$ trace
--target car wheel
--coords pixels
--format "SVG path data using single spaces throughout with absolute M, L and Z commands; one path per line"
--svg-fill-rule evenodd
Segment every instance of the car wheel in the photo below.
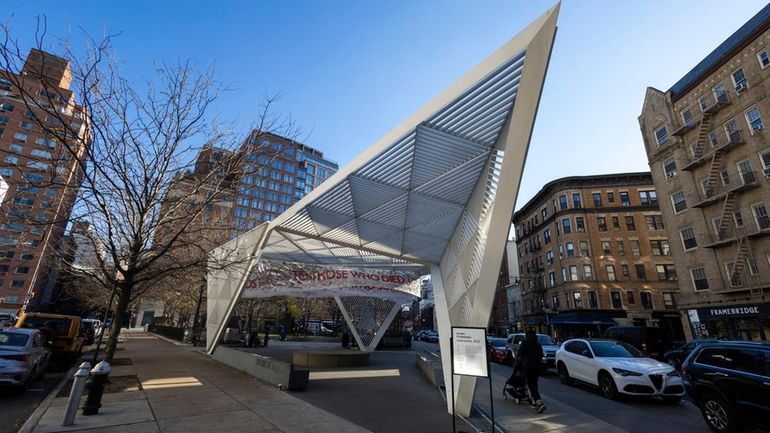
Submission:
M 599 386 L 603 396 L 609 399 L 614 400 L 619 399 L 619 394 L 615 383 L 611 376 L 603 371 L 598 378 Z
M 572 380 L 570 376 L 569 375 L 566 365 L 562 362 L 560 362 L 557 367 L 557 371 L 559 376 L 560 382 L 565 385 L 570 385 L 572 384 Z
M 739 423 L 728 404 L 720 397 L 716 394 L 709 394 L 702 398 L 700 406 L 703 417 L 708 426 L 716 433 L 737 433 L 743 431 L 742 427 Z
M 677 404 L 681 402 L 682 398 L 681 396 L 664 396 L 663 399 L 664 402 L 670 404 Z

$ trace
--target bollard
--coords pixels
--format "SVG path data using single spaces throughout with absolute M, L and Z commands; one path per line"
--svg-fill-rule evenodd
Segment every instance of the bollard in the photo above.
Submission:
M 111 369 L 110 365 L 105 361 L 100 361 L 91 371 L 91 375 L 89 393 L 86 402 L 83 406 L 82 415 L 88 416 L 97 414 L 99 409 L 101 406 L 101 400 L 106 382 Z
M 69 426 L 73 425 L 75 417 L 83 392 L 86 380 L 88 376 L 91 365 L 89 362 L 83 362 L 79 367 L 77 371 L 74 375 L 73 385 L 69 397 L 65 413 L 65 417 L 62 426 Z

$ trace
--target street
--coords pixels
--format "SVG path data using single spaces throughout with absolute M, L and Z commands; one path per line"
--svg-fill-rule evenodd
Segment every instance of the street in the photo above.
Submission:
M 541 378 L 539 384 L 546 406 L 551 402 L 556 401 L 569 406 L 579 411 L 631 433 L 649 433 L 652 427 L 656 433 L 674 432 L 679 433 L 706 433 L 710 431 L 704 422 L 698 409 L 687 400 L 677 404 L 667 404 L 659 399 L 629 398 L 619 402 L 609 400 L 600 395 L 599 390 L 583 385 L 566 386 L 561 384 L 554 370 L 549 370 L 549 373 Z M 498 405 L 503 404 L 514 405 L 511 400 L 502 400 L 502 391 L 504 383 L 511 373 L 511 366 L 492 363 L 492 391 L 495 398 L 496 410 L 500 410 Z M 478 379 L 475 404 L 489 411 L 488 383 L 486 379 Z M 412 348 L 417 351 L 423 348 L 438 352 L 438 344 L 415 341 Z
M 52 371 L 49 369 L 43 376 L 30 383 L 26 393 L 22 395 L 17 395 L 10 393 L 8 389 L 0 388 L 0 425 L 0 433 L 15 433 L 55 386 L 59 384 L 66 371 Z

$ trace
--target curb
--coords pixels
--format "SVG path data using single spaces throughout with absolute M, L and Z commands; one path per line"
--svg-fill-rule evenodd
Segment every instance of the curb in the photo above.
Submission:
M 54 387 L 48 395 L 28 418 L 18 431 L 18 433 L 31 433 L 37 426 L 44 413 L 49 409 L 57 395 L 78 368 L 79 364 L 69 369 L 65 374 L 59 384 Z

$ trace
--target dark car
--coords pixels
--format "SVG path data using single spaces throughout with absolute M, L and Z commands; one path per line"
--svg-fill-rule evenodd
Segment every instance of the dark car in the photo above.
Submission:
M 668 351 L 664 355 L 664 361 L 675 368 L 679 370 L 684 362 L 684 361 L 695 348 L 700 345 L 706 343 L 715 343 L 720 341 L 714 339 L 712 340 L 704 339 L 702 340 L 694 340 L 681 346 Z
M 605 338 L 624 341 L 645 353 L 649 356 L 662 361 L 664 354 L 673 348 L 673 340 L 667 329 L 655 327 L 627 326 L 615 326 L 607 329 L 605 333 Z
M 507 347 L 505 338 L 489 337 L 488 336 L 487 341 L 488 354 L 490 361 L 503 364 L 511 364 L 511 358 Z
M 688 396 L 701 410 L 704 420 L 715 433 L 729 433 L 742 431 L 746 428 L 756 428 L 770 431 L 770 357 L 770 345 L 766 342 L 718 342 L 701 344 L 694 349 L 682 366 L 683 379 Z

